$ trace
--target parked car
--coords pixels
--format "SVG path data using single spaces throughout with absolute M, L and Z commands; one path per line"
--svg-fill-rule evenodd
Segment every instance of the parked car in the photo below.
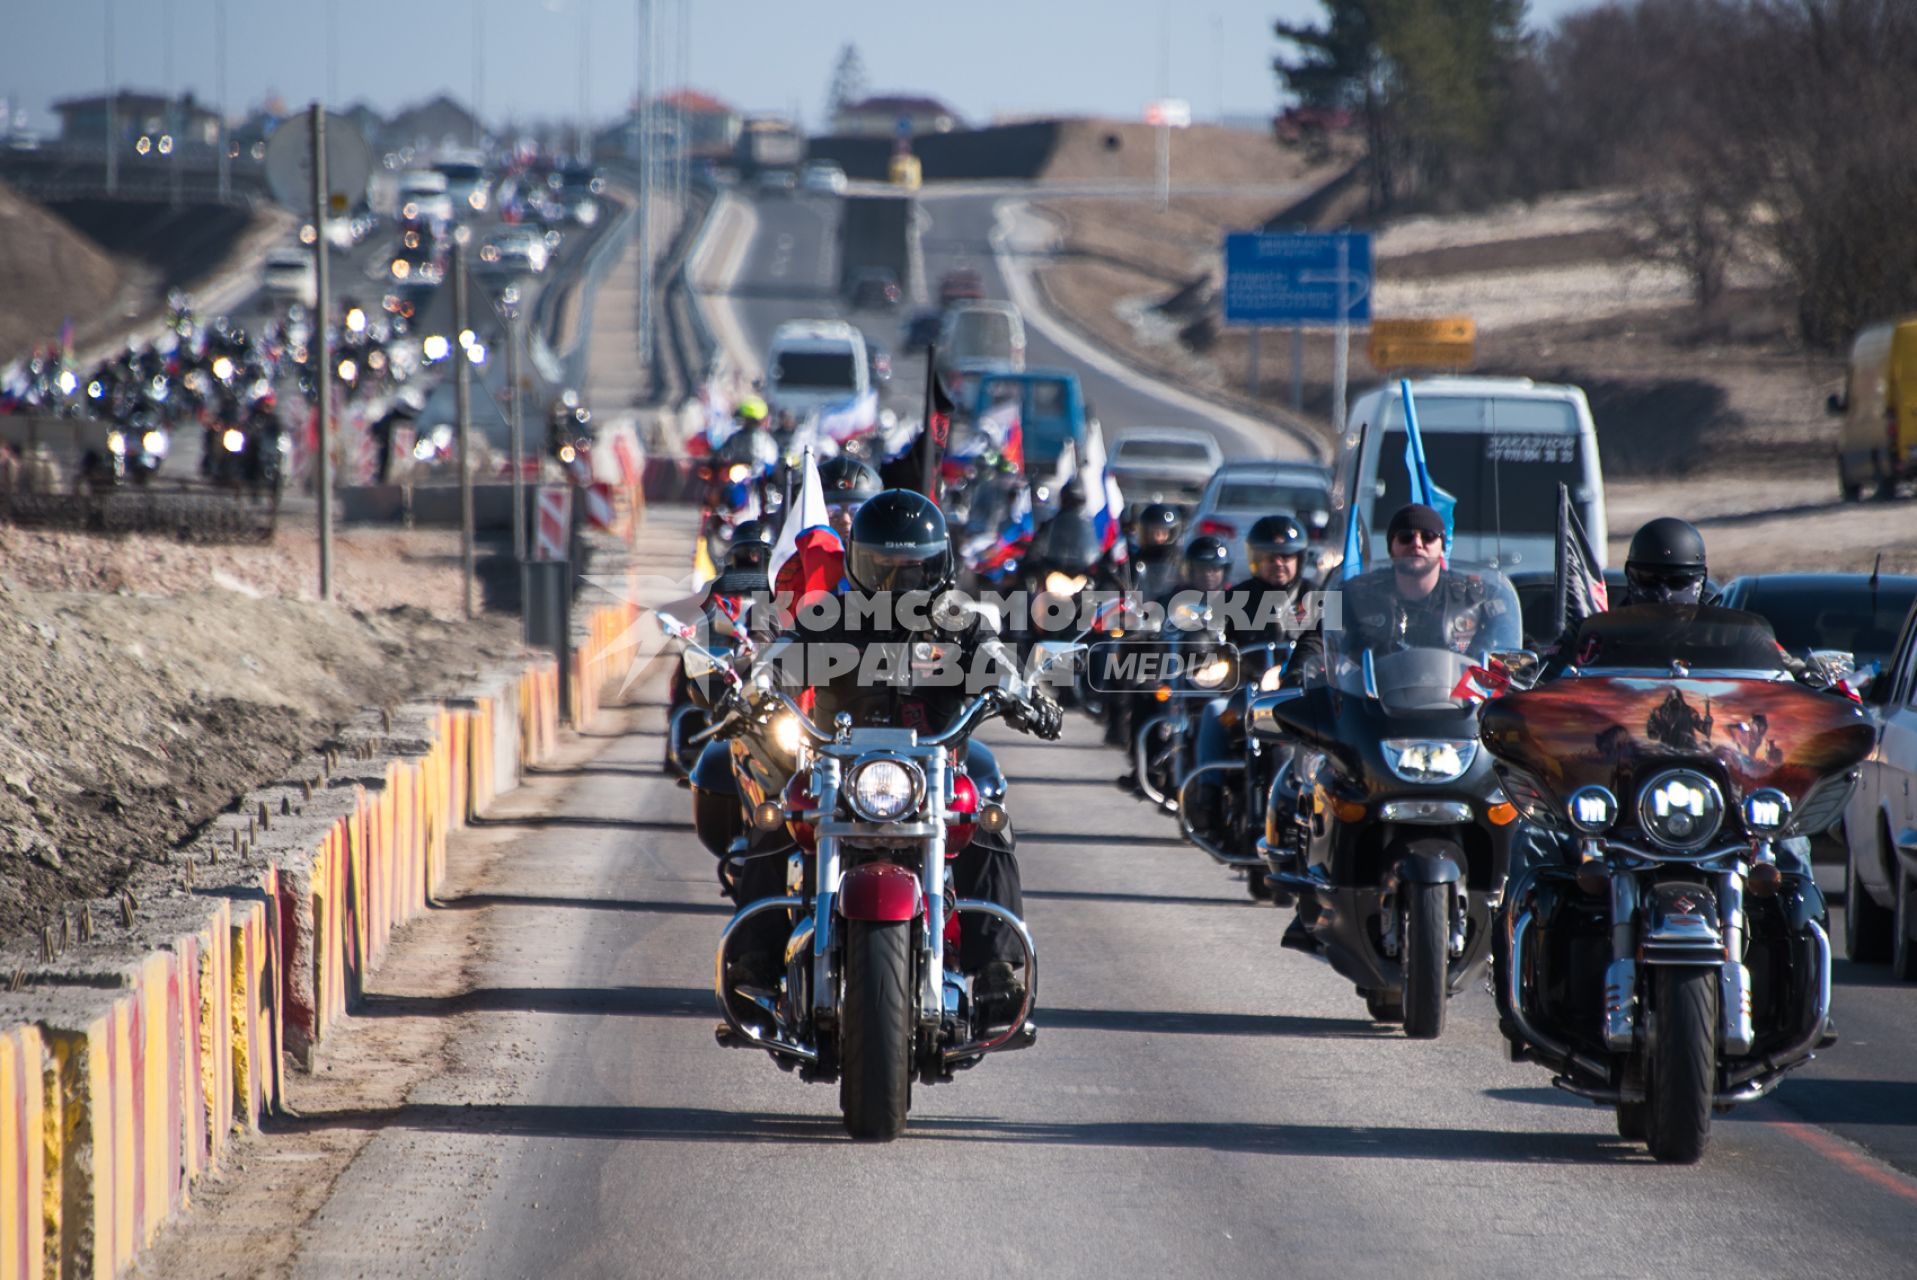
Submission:
M 902 293 L 896 273 L 887 268 L 863 268 L 854 273 L 849 292 L 851 306 L 856 309 L 893 310 L 900 304 Z
M 983 299 L 985 295 L 982 278 L 979 272 L 970 268 L 956 268 L 946 273 L 941 280 L 938 293 L 939 304 L 942 308 L 949 307 L 958 302 Z
M 1844 930 L 1847 955 L 1854 963 L 1889 962 L 1895 979 L 1906 982 L 1917 981 L 1917 608 L 1906 616 L 1888 666 L 1863 692 L 1867 709 L 1879 723 L 1876 746 L 1860 767 L 1857 783 L 1845 802 L 1841 828 L 1846 848 Z
M 1828 398 L 1827 411 L 1842 418 L 1836 450 L 1841 496 L 1847 501 L 1859 500 L 1867 484 L 1877 498 L 1894 499 L 1899 482 L 1917 478 L 1917 318 L 1872 325 L 1858 332 L 1852 344 L 1845 390 Z
M 1318 573 L 1339 550 L 1328 537 L 1331 512 L 1329 471 L 1316 463 L 1274 461 L 1229 462 L 1219 467 L 1201 494 L 1187 527 L 1192 536 L 1208 534 L 1223 538 L 1231 548 L 1233 580 L 1241 578 L 1248 572 L 1242 539 L 1257 519 L 1277 513 L 1291 513 L 1305 528 L 1313 546 L 1308 569 Z
M 838 164 L 828 161 L 812 161 L 805 165 L 800 176 L 800 184 L 806 191 L 835 195 L 845 193 L 848 184 L 847 175 Z
M 1601 557 L 1608 533 L 1597 433 L 1584 392 L 1575 386 L 1535 383 L 1527 378 L 1429 377 L 1411 383 L 1431 481 L 1457 498 L 1452 559 L 1457 563 L 1489 566 L 1504 571 L 1551 567 L 1555 560 L 1559 483 L 1567 484 L 1579 521 Z M 1355 511 L 1367 536 L 1365 564 L 1381 564 L 1386 555 L 1385 532 L 1391 514 L 1409 500 L 1410 480 L 1404 463 L 1406 418 L 1397 382 L 1360 395 L 1349 414 L 1348 444 L 1335 472 L 1352 498 L 1334 533 L 1340 546 L 1350 512 Z
M 1170 427 L 1129 427 L 1116 434 L 1108 460 L 1108 469 L 1118 481 L 1129 506 L 1155 501 L 1169 501 L 1187 505 L 1197 500 L 1223 461 L 1223 453 L 1214 435 L 1201 429 Z

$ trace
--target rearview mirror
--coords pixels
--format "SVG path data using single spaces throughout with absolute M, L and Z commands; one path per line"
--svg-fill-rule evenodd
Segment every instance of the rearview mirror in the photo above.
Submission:
M 710 652 L 697 646 L 689 646 L 682 655 L 682 667 L 688 679 L 698 681 L 719 671 L 721 665 Z
M 1075 642 L 1048 640 L 1040 640 L 1035 643 L 1028 664 L 1028 679 L 1035 682 L 1054 668 L 1070 662 L 1076 655 L 1087 650 L 1088 646 Z
M 1513 688 L 1523 690 L 1534 687 L 1541 669 L 1541 660 L 1536 652 L 1526 649 L 1489 652 L 1486 656 L 1488 662 L 1502 668 L 1509 677 Z

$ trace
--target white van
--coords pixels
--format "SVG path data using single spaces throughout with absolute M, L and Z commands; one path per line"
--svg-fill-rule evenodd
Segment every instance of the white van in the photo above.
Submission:
M 1605 555 L 1608 527 L 1596 429 L 1585 394 L 1575 386 L 1536 383 L 1524 378 L 1432 377 L 1412 381 L 1411 389 L 1432 483 L 1456 498 L 1452 563 L 1488 566 L 1506 572 L 1554 569 L 1559 483 L 1567 484 L 1574 509 L 1600 559 Z M 1340 493 L 1355 496 L 1338 523 L 1340 545 L 1353 509 L 1369 534 L 1366 567 L 1385 563 L 1385 530 L 1393 512 L 1409 500 L 1409 477 L 1405 462 L 1405 414 L 1397 382 L 1361 395 L 1349 415 L 1344 452 L 1334 473 Z
M 872 387 L 864 336 L 854 325 L 841 321 L 813 320 L 785 322 L 775 330 L 765 362 L 766 397 L 774 411 L 790 411 L 801 420 L 810 412 L 836 407 L 864 395 Z

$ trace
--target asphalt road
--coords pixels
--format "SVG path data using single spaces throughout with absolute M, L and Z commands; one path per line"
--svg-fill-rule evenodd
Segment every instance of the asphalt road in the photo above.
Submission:
M 908 1134 L 885 1147 L 845 1139 L 832 1086 L 805 1085 L 758 1054 L 714 1045 L 710 955 L 729 908 L 716 896 L 712 862 L 688 830 L 688 796 L 658 772 L 663 715 L 656 675 L 631 707 L 601 716 L 594 757 L 509 796 L 494 821 L 513 844 L 451 907 L 469 911 L 482 945 L 448 1070 L 419 1087 L 349 1167 L 301 1237 L 300 1275 L 1185 1275 L 1908 1275 L 1917 1271 L 1917 989 L 1839 964 L 1836 1016 L 1845 1039 L 1766 1102 L 1718 1119 L 1709 1156 L 1696 1168 L 1663 1168 L 1615 1136 L 1611 1113 L 1552 1089 L 1544 1070 L 1506 1063 L 1489 997 L 1476 987 L 1454 1000 L 1442 1040 L 1416 1043 L 1369 1021 L 1357 996 L 1324 965 L 1277 946 L 1289 913 L 1250 902 L 1241 883 L 1177 840 L 1175 825 L 1112 789 L 1119 762 L 1079 718 L 1054 746 L 991 730 L 1010 779 L 1032 927 L 1042 954 L 1038 1045 L 917 1093 Z M 755 341 L 785 316 L 836 313 L 827 291 L 830 201 L 767 201 L 735 300 Z M 681 573 L 691 513 L 659 510 L 648 529 L 652 573 Z M 966 234 L 928 248 L 928 278 L 963 256 L 995 282 L 993 262 Z M 1118 398 L 1093 381 L 1109 423 Z
M 447 905 L 470 911 L 484 944 L 450 1071 L 423 1084 L 346 1171 L 303 1236 L 299 1274 L 530 1275 L 1367 1275 L 1910 1275 L 1917 1183 L 1837 1136 L 1886 1143 L 1907 1171 L 1917 1167 L 1904 1136 L 1915 1121 L 1907 1019 L 1917 991 L 1843 984 L 1838 1013 L 1867 1044 L 1842 1046 L 1772 1103 L 1721 1118 L 1702 1166 L 1666 1169 L 1614 1136 L 1611 1114 L 1553 1090 L 1540 1069 L 1505 1063 L 1489 997 L 1474 989 L 1454 1001 L 1443 1040 L 1417 1043 L 1368 1022 L 1359 999 L 1323 965 L 1277 947 L 1287 913 L 1251 903 L 1238 882 L 1177 841 L 1174 826 L 1111 789 L 1116 762 L 1077 718 L 1056 746 L 992 731 L 1008 774 L 1042 976 L 1038 1045 L 916 1094 L 908 1133 L 890 1146 L 855 1145 L 842 1134 L 833 1087 L 800 1083 L 758 1054 L 714 1045 L 710 954 L 727 909 L 715 894 L 712 862 L 686 829 L 687 796 L 657 771 L 662 718 L 656 681 L 635 708 L 602 716 L 597 757 L 510 796 L 494 821 L 516 837 L 487 879 Z M 661 548 L 689 523 L 663 514 L 652 536 Z M 1837 1122 L 1848 1107 L 1875 1113 L 1854 1131 Z
M 896 349 L 905 322 L 922 304 L 909 301 L 895 312 L 851 309 L 833 286 L 838 278 L 836 246 L 838 199 L 801 192 L 790 197 L 760 197 L 754 205 L 759 227 L 730 296 L 747 338 L 763 353 L 778 323 L 795 318 L 847 318 L 893 350 L 896 373 L 885 402 L 902 416 L 917 416 L 923 392 L 923 354 Z M 1302 444 L 1274 426 L 1249 422 L 1169 388 L 1157 387 L 1112 368 L 1089 365 L 1080 350 L 1069 350 L 1050 327 L 1027 317 L 1027 366 L 1074 369 L 1109 438 L 1130 426 L 1183 426 L 1216 433 L 1228 457 L 1307 456 Z M 944 273 L 963 266 L 979 272 L 988 298 L 1015 298 L 1015 287 L 1002 273 L 993 238 L 1007 193 L 968 191 L 922 198 L 921 240 L 926 288 L 934 293 Z M 1008 211 L 1008 254 L 1017 257 L 1050 231 Z

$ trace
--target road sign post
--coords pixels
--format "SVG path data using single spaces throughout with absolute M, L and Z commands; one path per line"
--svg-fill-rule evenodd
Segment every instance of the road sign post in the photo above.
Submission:
M 1294 412 L 1303 413 L 1303 331 L 1301 327 L 1294 326 L 1290 331 L 1291 405 Z
M 1158 204 L 1161 211 L 1168 209 L 1171 164 L 1170 137 L 1172 128 L 1189 128 L 1191 121 L 1190 102 L 1181 99 L 1165 98 L 1148 103 L 1145 112 L 1146 123 L 1155 126 L 1157 147 L 1156 164 Z
M 469 620 L 476 616 L 474 592 L 475 559 L 474 536 L 474 489 L 469 396 L 469 347 L 464 340 L 469 330 L 468 309 L 468 282 L 464 241 L 455 235 L 452 257 L 456 341 L 453 345 L 457 445 L 460 491 L 462 586 L 464 616 Z
M 1369 323 L 1372 279 L 1372 242 L 1367 233 L 1336 232 L 1279 234 L 1230 233 L 1225 240 L 1224 322 L 1248 327 L 1329 325 L 1335 330 L 1332 423 L 1343 433 L 1350 326 Z M 1294 338 L 1294 404 L 1301 402 L 1301 352 Z

